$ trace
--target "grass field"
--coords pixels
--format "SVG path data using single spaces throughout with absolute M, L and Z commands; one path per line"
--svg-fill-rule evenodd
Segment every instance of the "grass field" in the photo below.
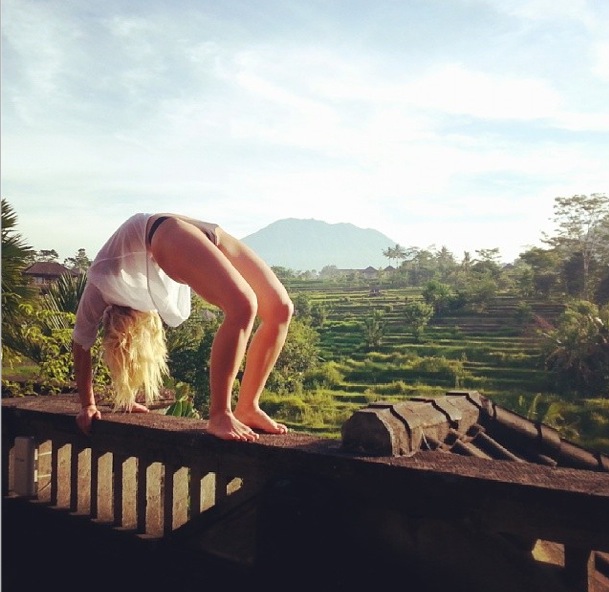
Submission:
M 522 315 L 522 300 L 508 297 L 497 298 L 485 310 L 433 318 L 421 337 L 416 339 L 405 321 L 403 312 L 406 302 L 420 297 L 416 290 L 388 289 L 373 294 L 368 287 L 352 288 L 338 285 L 331 287 L 304 282 L 289 287 L 292 294 L 306 293 L 311 302 L 326 307 L 327 317 L 319 331 L 321 356 L 325 362 L 332 362 L 342 377 L 341 383 L 324 390 L 323 395 L 334 402 L 336 413 L 313 425 L 305 412 L 302 421 L 285 420 L 294 428 L 338 438 L 341 424 L 352 412 L 372 401 L 398 401 L 410 397 L 435 397 L 455 388 L 474 390 L 531 419 L 543 421 L 557 428 L 568 439 L 609 452 L 609 400 L 563 400 L 551 391 L 549 377 L 543 366 L 542 337 L 538 331 L 539 325 L 554 322 L 564 307 L 559 303 L 527 301 L 528 315 Z M 382 312 L 385 329 L 380 345 L 371 350 L 367 348 L 362 322 L 376 310 Z
M 312 306 L 321 305 L 326 311 L 325 321 L 318 329 L 320 360 L 326 380 L 291 395 L 265 394 L 262 403 L 265 409 L 294 429 L 333 438 L 340 438 L 340 428 L 354 411 L 374 401 L 396 402 L 411 397 L 436 397 L 454 389 L 474 390 L 531 419 L 542 421 L 557 428 L 563 436 L 587 446 L 609 452 L 609 400 L 564 400 L 551 391 L 549 377 L 543 366 L 542 339 L 537 329 L 540 324 L 555 322 L 563 307 L 558 303 L 526 302 L 528 314 L 522 315 L 522 301 L 508 297 L 496 298 L 486 310 L 448 315 L 432 319 L 421 336 L 415 338 L 405 319 L 404 310 L 407 302 L 421 297 L 415 289 L 383 289 L 373 293 L 368 286 L 353 286 L 312 281 L 287 283 L 292 298 L 305 294 Z M 375 312 L 382 315 L 384 327 L 381 341 L 372 348 L 368 347 L 363 322 Z M 3 368 L 3 382 L 18 380 L 22 383 L 35 384 L 37 369 L 35 365 Z

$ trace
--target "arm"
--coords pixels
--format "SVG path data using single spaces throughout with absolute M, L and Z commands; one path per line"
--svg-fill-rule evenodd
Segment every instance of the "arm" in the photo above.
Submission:
M 92 420 L 102 417 L 96 406 L 93 385 L 92 362 L 90 349 L 96 337 L 99 323 L 106 305 L 99 291 L 92 284 L 87 283 L 78 307 L 73 337 L 72 351 L 73 355 L 75 379 L 81 406 L 81 410 L 76 418 L 77 425 L 83 433 L 89 435 L 91 428 Z
M 101 414 L 96 406 L 92 380 L 92 372 L 91 353 L 89 349 L 85 350 L 82 346 L 73 341 L 73 351 L 75 378 L 81 406 L 81 410 L 76 418 L 76 423 L 83 433 L 90 435 L 92 420 L 101 418 Z

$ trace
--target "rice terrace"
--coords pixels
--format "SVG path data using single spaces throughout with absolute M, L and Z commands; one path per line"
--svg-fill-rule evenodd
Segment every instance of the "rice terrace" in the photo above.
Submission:
M 286 344 L 269 378 L 261 405 L 293 430 L 339 439 L 342 426 L 355 410 L 373 402 L 436 397 L 456 389 L 474 390 L 529 419 L 555 427 L 564 439 L 604 452 L 609 451 L 609 200 L 604 193 L 555 199 L 556 234 L 544 239 L 549 248 L 530 247 L 511 264 L 500 263 L 498 249 L 483 249 L 458 260 L 445 248 L 429 250 L 395 245 L 382 253 L 392 263 L 384 268 L 340 269 L 330 265 L 317 272 L 274 267 L 296 307 Z M 2 200 L 3 282 L 2 305 L 3 360 L 2 396 L 6 397 L 74 391 L 71 351 L 71 328 L 90 261 L 83 249 L 60 265 L 54 251 L 35 252 L 17 231 L 17 216 L 9 202 Z M 165 386 L 169 401 L 166 414 L 198 418 L 207 415 L 209 384 L 207 361 L 220 319 L 219 311 L 193 295 L 191 317 L 180 326 L 166 329 L 170 375 Z M 110 384 L 97 342 L 93 348 L 97 392 L 103 398 Z M 51 264 L 66 271 L 49 283 L 40 283 L 33 270 Z
M 609 401 L 600 397 L 584 401 L 572 397 L 562 398 L 552 392 L 542 350 L 543 339 L 539 334 L 542 327 L 554 323 L 564 310 L 564 305 L 540 300 L 525 301 L 509 296 L 495 296 L 483 310 L 454 312 L 431 320 L 420 337 L 415 336 L 404 315 L 405 303 L 421 300 L 421 290 L 392 288 L 373 290 L 342 285 L 324 286 L 310 282 L 295 282 L 288 285 L 315 305 L 324 307 L 329 311 L 320 331 L 320 353 L 325 371 L 318 376 L 318 384 L 326 384 L 305 392 L 303 399 L 309 403 L 303 413 L 303 422 L 293 421 L 294 428 L 325 433 L 330 436 L 339 436 L 341 424 L 355 409 L 372 401 L 398 401 L 406 397 L 436 397 L 454 388 L 475 390 L 530 419 L 544 421 L 562 431 L 563 435 L 606 450 L 609 443 Z M 370 343 L 370 324 L 375 316 L 382 327 L 382 338 L 375 344 Z M 324 405 L 328 410 L 325 420 L 316 422 L 315 416 Z M 334 414 L 335 422 L 328 420 Z

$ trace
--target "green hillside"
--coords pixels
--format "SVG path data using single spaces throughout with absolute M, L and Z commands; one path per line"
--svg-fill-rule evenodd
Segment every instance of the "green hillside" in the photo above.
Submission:
M 561 430 L 563 436 L 600 449 L 609 449 L 609 402 L 604 400 L 584 401 L 563 401 L 551 392 L 549 377 L 543 365 L 541 328 L 553 323 L 565 307 L 560 303 L 528 301 L 512 297 L 497 297 L 482 311 L 454 313 L 433 318 L 419 340 L 415 339 L 404 318 L 405 302 L 421 298 L 417 289 L 384 289 L 377 293 L 369 288 L 326 283 L 293 281 L 288 285 L 292 296 L 305 293 L 312 304 L 323 306 L 327 315 L 319 330 L 321 359 L 339 372 L 342 381 L 329 387 L 303 393 L 304 404 L 326 409 L 326 414 L 303 413 L 304 422 L 292 421 L 292 427 L 339 437 L 341 424 L 354 410 L 373 401 L 383 400 L 396 401 L 407 397 L 438 396 L 454 388 L 474 390 L 530 418 L 546 422 Z M 385 327 L 381 344 L 373 349 L 367 348 L 362 322 L 376 311 L 381 311 Z

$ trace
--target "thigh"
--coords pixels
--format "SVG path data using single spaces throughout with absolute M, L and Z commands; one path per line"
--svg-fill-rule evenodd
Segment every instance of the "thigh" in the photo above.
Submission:
M 254 290 L 258 299 L 259 310 L 263 312 L 265 307 L 273 307 L 289 304 L 290 300 L 286 289 L 266 262 L 249 247 L 219 227 L 216 231 L 218 239 L 218 247 L 231 263 Z
M 203 232 L 191 224 L 180 219 L 170 218 L 157 228 L 152 240 L 151 252 L 158 265 L 174 280 L 188 285 L 199 295 L 212 304 L 224 309 L 232 305 L 241 306 L 245 300 L 251 301 L 253 297 L 252 289 L 234 264 Z

